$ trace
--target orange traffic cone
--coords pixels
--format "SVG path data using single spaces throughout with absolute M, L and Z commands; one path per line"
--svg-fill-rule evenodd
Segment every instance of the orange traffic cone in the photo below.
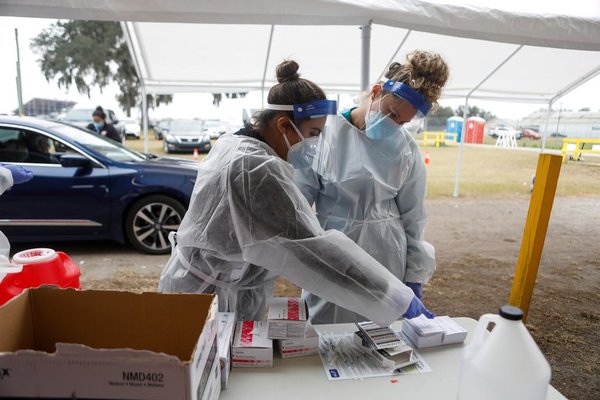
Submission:
M 194 148 L 193 151 L 193 160 L 199 160 L 198 152 L 198 148 Z
M 425 152 L 425 157 L 424 161 L 426 165 L 430 165 L 430 159 L 429 152 L 427 149 Z

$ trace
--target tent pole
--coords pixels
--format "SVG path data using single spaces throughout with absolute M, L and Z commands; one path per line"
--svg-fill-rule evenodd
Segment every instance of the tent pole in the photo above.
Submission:
M 466 123 L 468 108 L 469 99 L 473 93 L 477 90 L 504 65 L 522 49 L 525 45 L 520 45 L 477 85 L 467 94 L 465 104 L 463 123 L 463 127 L 461 135 L 461 139 L 459 148 L 459 152 L 455 182 L 453 197 L 459 197 L 459 185 L 461 172 L 462 162 L 463 144 L 464 144 L 466 128 Z
M 459 146 L 458 163 L 456 175 L 454 188 L 453 197 L 459 197 L 459 186 L 461 171 L 463 150 L 466 133 L 466 129 L 467 123 L 468 112 L 469 96 L 467 96 L 465 100 L 465 104 L 463 112 L 463 124 L 461 134 L 461 138 Z
M 263 108 L 264 110 L 265 104 L 264 98 L 265 92 L 265 84 L 268 65 L 272 43 L 273 34 L 274 30 L 274 25 L 271 25 L 269 40 L 267 50 L 262 79 L 261 86 L 261 108 Z
M 372 19 L 367 24 L 360 26 L 361 32 L 361 92 L 368 90 L 370 82 L 369 80 L 370 72 L 370 41 L 371 37 Z
M 383 77 L 389 66 L 394 60 L 410 35 L 412 31 L 413 30 L 408 30 L 404 37 L 393 54 L 389 61 L 384 67 L 383 71 L 380 74 L 377 80 L 378 81 L 380 81 Z
M 545 128 L 543 133 L 542 134 L 542 138 L 541 153 L 544 153 L 548 132 L 549 120 L 553 103 L 552 99 L 548 104 L 548 106 L 546 114 Z
M 144 153 L 148 153 L 149 149 L 148 148 L 148 115 L 147 98 L 147 94 L 145 85 L 141 85 L 142 99 L 142 118 L 144 137 Z

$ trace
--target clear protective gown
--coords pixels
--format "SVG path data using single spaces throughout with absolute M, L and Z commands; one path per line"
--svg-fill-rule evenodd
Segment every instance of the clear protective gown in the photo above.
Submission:
M 268 145 L 254 138 L 235 135 L 226 135 L 221 137 L 207 157 L 200 163 L 191 203 L 177 234 L 177 244 L 161 276 L 159 289 L 164 292 L 218 293 L 220 311 L 237 311 L 239 320 L 258 320 L 264 318 L 265 304 L 273 278 L 281 276 L 331 302 L 339 304 L 380 324 L 386 326 L 403 315 L 414 297 L 412 291 L 367 253 L 342 233 L 336 230 L 324 231 L 310 206 L 293 181 L 294 169 L 290 164 L 278 157 Z
M 395 276 L 404 282 L 426 283 L 435 271 L 435 252 L 433 246 L 423 240 L 426 217 L 424 206 L 426 187 L 426 170 L 417 145 L 411 135 L 399 126 L 397 132 L 379 140 L 372 140 L 354 126 L 343 115 L 338 115 L 326 128 L 320 137 L 312 167 L 296 170 L 295 181 L 311 205 L 315 204 L 318 219 L 324 230 L 340 230 L 383 265 Z M 368 315 L 331 303 L 306 287 L 303 295 L 309 306 L 312 323 L 342 323 L 368 320 Z
M 0 195 L 2 194 L 11 187 L 12 187 L 14 182 L 13 179 L 11 171 L 7 168 L 0 166 Z

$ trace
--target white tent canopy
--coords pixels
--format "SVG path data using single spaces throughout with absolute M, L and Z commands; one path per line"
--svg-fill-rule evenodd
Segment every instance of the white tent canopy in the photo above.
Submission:
M 303 1 L 229 0 L 137 0 L 78 0 L 75 7 L 73 0 L 0 0 L 0 15 L 124 21 L 123 26 L 145 92 L 169 94 L 190 91 L 233 92 L 267 88 L 274 84 L 274 67 L 284 58 L 294 58 L 300 62 L 303 76 L 316 82 L 331 93 L 358 92 L 379 79 L 390 61 L 403 59 L 405 53 L 416 48 L 437 51 L 445 57 L 451 67 L 451 78 L 445 90 L 446 97 L 471 99 L 500 100 L 551 104 L 562 96 L 600 73 L 600 2 L 596 0 L 549 0 L 545 1 L 499 0 L 307 0 Z M 458 185 L 462 152 L 461 144 L 454 195 L 458 195 Z
M 140 23 L 126 23 L 125 28 L 130 34 L 145 85 L 149 92 L 166 94 L 189 91 L 206 91 L 211 92 L 258 90 L 276 83 L 274 73 L 275 66 L 285 58 L 292 58 L 300 62 L 302 75 L 319 84 L 330 93 L 343 92 L 358 92 L 360 88 L 361 47 L 360 32 L 356 26 L 237 25 Z M 392 59 L 402 60 L 406 52 L 415 49 L 425 49 L 440 52 L 451 66 L 451 78 L 445 90 L 445 97 L 464 98 L 477 87 L 471 98 L 547 103 L 556 96 L 592 77 L 600 72 L 600 52 L 527 46 L 433 34 L 374 24 L 372 28 L 369 82 L 377 82 Z

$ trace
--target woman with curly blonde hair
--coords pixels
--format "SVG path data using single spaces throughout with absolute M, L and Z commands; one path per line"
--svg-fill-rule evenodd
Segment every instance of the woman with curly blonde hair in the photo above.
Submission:
M 296 170 L 296 182 L 308 201 L 315 206 L 320 224 L 326 230 L 335 229 L 343 232 L 412 289 L 416 297 L 422 298 L 422 285 L 428 281 L 435 270 L 435 249 L 423 239 L 426 220 L 424 201 L 426 189 L 426 169 L 417 145 L 404 125 L 424 117 L 435 107 L 449 76 L 449 67 L 439 54 L 417 50 L 408 54 L 402 63 L 395 62 L 390 65 L 384 80 L 374 84 L 357 107 L 339 113 L 334 121 L 321 135 L 311 167 Z M 333 323 L 362 321 L 366 318 L 305 291 L 303 295 L 309 305 L 313 323 Z

